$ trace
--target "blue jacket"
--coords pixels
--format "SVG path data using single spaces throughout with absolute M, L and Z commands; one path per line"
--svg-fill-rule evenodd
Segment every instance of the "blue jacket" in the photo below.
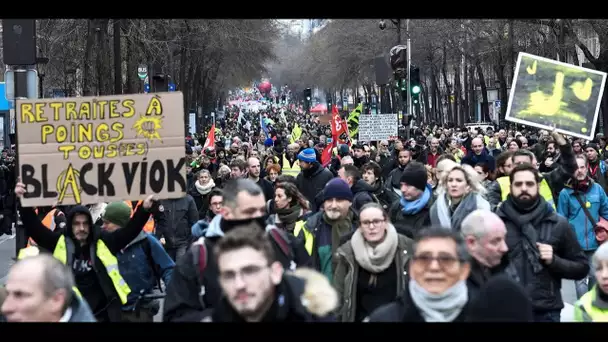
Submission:
M 119 271 L 131 289 L 127 302 L 122 308 L 123 312 L 132 310 L 141 290 L 144 289 L 146 293 L 150 293 L 155 287 L 157 283 L 144 249 L 142 245 L 146 238 L 150 243 L 151 256 L 159 267 L 160 274 L 165 286 L 169 283 L 175 264 L 164 249 L 158 240 L 153 235 L 142 232 L 116 255 L 119 263 Z
M 473 167 L 478 163 L 485 163 L 488 167 L 491 172 L 493 172 L 495 168 L 495 159 L 491 156 L 486 148 L 484 148 L 479 156 L 475 155 L 471 150 L 466 156 L 461 159 L 461 164 L 465 164 L 469 165 Z
M 587 218 L 583 209 L 573 194 L 573 189 L 566 187 L 559 193 L 558 207 L 558 213 L 568 219 L 568 220 L 575 232 L 578 241 L 583 250 L 588 251 L 596 250 L 598 246 L 595 236 L 592 223 Z M 597 224 L 600 216 L 604 218 L 608 218 L 608 197 L 600 185 L 593 181 L 586 194 L 580 196 L 584 203 L 590 203 L 588 210 Z

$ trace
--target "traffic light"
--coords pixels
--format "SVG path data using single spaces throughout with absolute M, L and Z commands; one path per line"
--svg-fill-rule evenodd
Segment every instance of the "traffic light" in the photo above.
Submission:
M 412 95 L 416 95 L 420 93 L 421 92 L 420 75 L 420 71 L 419 67 L 412 65 L 410 71 L 410 79 L 411 91 Z
M 168 80 L 165 74 L 157 74 L 152 77 L 152 92 L 156 93 L 157 92 L 167 92 L 168 90 Z
M 309 112 L 311 104 L 312 94 L 311 88 L 306 88 L 304 91 L 304 107 L 307 113 L 308 112 Z
M 304 96 L 305 100 L 309 102 L 311 101 L 312 93 L 311 88 L 306 88 L 304 91 Z

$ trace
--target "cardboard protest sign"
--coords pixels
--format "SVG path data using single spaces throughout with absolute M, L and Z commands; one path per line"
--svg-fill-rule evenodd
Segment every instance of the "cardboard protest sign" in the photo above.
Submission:
M 606 73 L 569 64 L 525 53 L 519 53 L 515 74 L 515 80 L 512 86 L 505 120 L 545 129 L 556 127 L 558 131 L 589 140 L 593 139 L 598 114 L 606 79 Z
M 28 189 L 21 202 L 23 206 L 47 206 L 55 204 L 69 205 L 142 199 L 155 193 L 158 199 L 179 198 L 186 195 L 183 97 L 181 92 L 123 95 L 111 96 L 18 100 L 16 107 L 19 170 L 21 179 Z

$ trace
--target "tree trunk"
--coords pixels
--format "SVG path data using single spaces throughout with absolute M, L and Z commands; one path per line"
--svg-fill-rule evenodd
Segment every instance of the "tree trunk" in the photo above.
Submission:
M 447 106 L 447 121 L 452 122 L 457 122 L 453 114 L 452 108 L 452 104 L 450 100 L 450 96 L 452 95 L 452 90 L 447 77 L 447 50 L 445 42 L 443 48 L 443 60 L 441 70 L 445 86 L 446 92 L 446 97 L 445 95 Z
M 477 102 L 476 94 L 475 77 L 475 67 L 472 63 L 469 67 L 469 82 L 468 86 L 469 98 L 469 110 L 468 117 L 465 123 L 475 121 L 477 120 L 476 116 Z
M 113 19 L 113 46 L 114 68 L 114 94 L 123 94 L 122 71 L 122 65 L 121 42 L 121 23 L 120 19 Z
M 95 29 L 96 25 L 93 19 L 88 19 L 88 30 L 85 48 L 85 53 L 83 67 L 83 96 L 89 96 L 93 95 L 91 81 L 93 77 L 91 67 L 93 49 L 93 45 L 95 40 Z
M 461 92 L 462 88 L 460 76 L 460 65 L 455 64 L 454 69 L 454 101 L 453 105 L 454 111 L 454 121 L 459 124 L 463 124 L 463 122 L 460 114 L 461 114 L 460 106 L 461 102 Z
M 476 68 L 480 86 L 481 90 L 482 98 L 481 108 L 482 120 L 484 122 L 491 122 L 491 118 L 489 116 L 487 88 L 480 59 L 477 59 L 475 65 L 476 63 Z

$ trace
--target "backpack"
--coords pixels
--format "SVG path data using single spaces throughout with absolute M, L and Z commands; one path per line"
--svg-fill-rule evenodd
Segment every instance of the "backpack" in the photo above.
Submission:
M 158 289 L 162 292 L 160 268 L 158 264 L 155 261 L 152 255 L 151 247 L 151 243 L 148 238 L 147 236 L 146 239 L 142 241 L 142 247 L 146 256 L 146 258 L 152 271 L 156 281 Z
M 204 274 L 205 270 L 208 265 L 208 252 L 205 241 L 205 237 L 204 236 L 195 241 L 190 250 L 191 255 L 194 267 L 198 271 L 197 277 L 200 285 L 199 300 L 203 308 L 206 308 L 204 297 L 206 293 Z M 272 243 L 276 245 L 291 261 L 289 269 L 294 271 L 297 266 L 294 261 L 295 255 L 290 243 L 290 240 L 286 233 L 275 226 L 272 226 L 266 230 L 270 238 Z

